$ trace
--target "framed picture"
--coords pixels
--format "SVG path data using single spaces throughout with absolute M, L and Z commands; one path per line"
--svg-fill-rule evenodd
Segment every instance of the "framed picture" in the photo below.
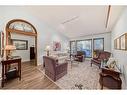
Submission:
M 120 50 L 120 38 L 117 38 L 116 41 L 116 49 Z
M 93 50 L 104 50 L 104 38 L 94 38 L 93 41 Z
M 60 51 L 61 49 L 61 43 L 59 42 L 54 41 L 53 44 L 53 50 L 56 51 Z
M 121 41 L 120 46 L 121 50 L 127 50 L 127 33 L 125 34 L 120 37 L 120 43 Z
M 28 41 L 26 40 L 13 39 L 12 40 L 12 44 L 16 46 L 16 50 L 28 50 Z

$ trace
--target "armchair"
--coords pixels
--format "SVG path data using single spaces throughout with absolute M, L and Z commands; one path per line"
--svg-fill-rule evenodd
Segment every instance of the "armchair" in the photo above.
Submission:
M 110 57 L 111 53 L 106 51 L 98 51 L 97 56 L 96 58 L 91 59 L 91 68 L 93 63 L 94 64 L 98 66 L 99 66 L 99 69 L 101 65 L 101 61 L 104 60 L 108 61 L 109 57 Z
M 81 62 L 83 62 L 85 57 L 85 52 L 83 51 L 77 51 L 77 54 L 75 56 L 75 60 Z
M 54 81 L 58 80 L 60 78 L 66 74 L 67 74 L 67 65 L 69 64 L 65 63 L 58 63 L 58 60 L 52 57 L 47 56 L 43 56 L 43 58 L 45 65 L 45 74 Z

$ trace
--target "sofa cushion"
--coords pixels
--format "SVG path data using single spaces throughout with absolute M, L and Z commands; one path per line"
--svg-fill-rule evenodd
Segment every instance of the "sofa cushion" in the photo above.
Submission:
M 58 64 L 62 64 L 66 62 L 64 59 L 62 60 L 58 60 Z
M 55 53 L 52 53 L 51 56 L 58 59 L 59 60 L 66 60 L 64 59 L 68 58 L 68 53 L 64 52 L 59 52 Z

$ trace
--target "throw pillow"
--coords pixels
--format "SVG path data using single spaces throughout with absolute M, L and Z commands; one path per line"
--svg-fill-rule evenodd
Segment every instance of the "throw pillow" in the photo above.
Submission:
M 110 68 L 112 68 L 116 65 L 119 69 L 119 66 L 117 65 L 119 65 L 116 59 L 114 58 L 109 58 L 108 62 L 107 60 L 107 66 Z

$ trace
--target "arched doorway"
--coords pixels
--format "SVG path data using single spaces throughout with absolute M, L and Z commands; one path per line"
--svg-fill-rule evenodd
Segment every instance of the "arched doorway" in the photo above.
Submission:
M 6 45 L 8 45 L 12 44 L 11 41 L 12 43 L 11 38 L 11 33 L 14 33 L 22 35 L 30 36 L 35 37 L 35 64 L 37 67 L 37 33 L 36 29 L 32 24 L 27 21 L 20 19 L 14 19 L 10 21 L 9 21 L 6 26 Z

